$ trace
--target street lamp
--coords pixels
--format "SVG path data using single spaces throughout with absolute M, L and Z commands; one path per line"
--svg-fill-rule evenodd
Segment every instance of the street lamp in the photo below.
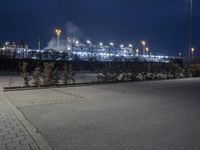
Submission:
M 91 59 L 92 59 L 93 55 L 92 57 L 93 53 L 92 42 L 89 40 L 87 40 L 86 43 L 90 45 L 88 46 L 90 46 L 88 50 L 89 50 Z
M 129 53 L 127 54 L 129 54 L 129 58 L 131 58 L 131 54 L 133 49 L 133 45 L 131 44 L 128 45 L 129 49 Z
M 148 56 L 149 49 L 150 48 L 146 47 L 146 53 Z
M 101 42 L 99 42 L 99 46 L 102 47 L 103 45 L 103 43 Z
M 114 43 L 112 42 L 110 42 L 110 46 L 114 46 Z
M 40 35 L 38 38 L 38 50 L 42 49 L 41 48 Z
M 189 70 L 190 70 L 191 61 L 191 57 L 192 43 L 192 22 L 193 8 L 193 0 L 190 0 L 190 18 L 189 25 L 190 23 L 189 30 L 189 49 L 188 56 L 189 54 L 188 58 L 188 62 Z
M 139 49 L 136 49 L 136 54 L 138 57 L 139 53 Z
M 195 48 L 191 48 L 192 58 L 194 57 Z
M 124 48 L 124 45 L 122 44 L 121 43 L 120 48 Z
M 55 29 L 55 32 L 57 37 L 57 41 L 58 49 L 60 48 L 60 40 L 61 32 L 63 32 L 59 29 Z
M 75 43 L 78 45 L 79 43 L 78 39 Z
M 110 70 L 111 66 L 111 61 L 110 57 L 111 53 L 110 55 L 111 51 L 110 53 L 111 48 L 109 46 L 109 72 L 111 69 Z M 115 43 L 111 42 L 109 43 L 112 48 L 114 45 L 114 44 Z
M 86 42 L 91 45 L 91 41 L 89 40 L 86 41 Z
M 141 42 L 143 46 L 143 56 L 145 54 L 146 42 L 144 41 Z
M 133 45 L 131 44 L 129 44 L 129 48 L 133 48 Z

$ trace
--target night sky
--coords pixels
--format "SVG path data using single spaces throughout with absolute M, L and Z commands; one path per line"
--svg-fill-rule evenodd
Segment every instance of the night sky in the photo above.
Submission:
M 91 39 L 94 43 L 99 41 L 106 42 L 124 43 L 126 44 L 133 43 L 135 47 L 138 47 L 141 40 L 146 40 L 149 46 L 153 52 L 158 54 L 175 55 L 180 51 L 186 53 L 188 48 L 189 20 L 189 0 L 1 0 L 0 17 L 0 42 L 2 43 L 6 41 L 17 41 L 26 40 L 31 48 L 37 48 L 37 39 L 39 35 L 41 38 L 42 46 L 45 47 L 47 43 L 54 35 L 54 29 L 57 27 L 65 29 L 66 24 L 72 24 L 77 27 L 77 35 L 82 40 Z M 200 1 L 198 0 L 194 0 L 193 23 L 193 45 L 195 48 L 200 50 Z

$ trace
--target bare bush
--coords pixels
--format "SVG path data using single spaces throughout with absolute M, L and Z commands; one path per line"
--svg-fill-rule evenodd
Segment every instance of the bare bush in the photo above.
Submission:
M 195 65 L 191 65 L 191 73 L 193 77 L 200 77 L 200 64 L 193 64 Z
M 33 73 L 33 81 L 34 79 L 33 84 L 37 87 L 39 87 L 41 84 L 41 71 L 39 66 L 37 67 L 36 67 Z
M 72 70 L 72 68 L 70 64 L 69 66 L 67 65 L 64 66 L 64 71 L 63 78 L 64 84 L 69 84 L 71 82 L 75 83 L 75 77 L 74 79 L 75 74 Z
M 44 65 L 44 81 L 43 81 L 45 86 L 50 86 L 54 85 L 54 80 L 53 82 L 54 76 L 53 78 L 54 74 L 54 70 L 53 72 L 54 64 L 55 63 L 46 63 L 42 64 Z
M 29 81 L 30 81 L 29 74 L 27 69 L 28 63 L 24 62 L 20 65 L 19 66 L 20 70 L 20 74 L 24 81 L 24 85 L 25 87 L 29 87 L 30 86 Z

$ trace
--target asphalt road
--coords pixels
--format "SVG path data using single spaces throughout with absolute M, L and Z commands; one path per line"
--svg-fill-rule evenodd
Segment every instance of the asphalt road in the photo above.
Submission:
M 27 118 L 38 130 L 55 150 L 200 150 L 200 79 L 184 79 L 179 80 L 157 81 L 130 83 L 95 86 L 89 87 L 92 89 L 109 91 L 109 93 L 101 94 L 94 96 L 86 96 L 79 99 L 53 104 L 32 105 L 30 106 L 18 107 Z

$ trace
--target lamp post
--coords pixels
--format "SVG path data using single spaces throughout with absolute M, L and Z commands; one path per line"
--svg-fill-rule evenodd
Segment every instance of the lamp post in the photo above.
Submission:
M 110 42 L 110 46 L 114 46 L 114 43 L 112 42 Z
M 141 42 L 143 46 L 143 55 L 145 55 L 146 42 L 144 41 Z
M 112 42 L 109 43 L 110 45 L 109 50 L 109 71 L 110 73 L 111 63 L 111 57 L 110 59 L 111 48 L 110 47 L 113 47 L 114 45 L 114 43 Z
M 87 43 L 88 44 L 91 46 L 91 41 L 89 40 L 86 41 Z
M 101 42 L 99 42 L 99 46 L 102 47 L 103 45 L 103 43 Z
M 41 48 L 40 36 L 38 36 L 38 50 L 42 49 Z
M 129 44 L 129 48 L 133 48 L 133 45 L 131 44 Z
M 79 41 L 77 39 L 75 43 L 76 43 L 76 47 L 77 46 L 79 45 Z
M 93 53 L 92 42 L 89 40 L 88 40 L 86 42 L 89 46 L 89 50 L 88 48 L 90 55 L 91 60 L 93 57 Z M 89 55 L 89 54 L 88 53 L 88 55 Z
M 149 48 L 147 46 L 145 50 L 146 50 L 146 55 L 149 55 Z
M 129 44 L 129 50 L 130 48 L 129 55 L 129 59 L 131 59 L 132 49 L 133 51 L 133 45 L 131 44 Z
M 193 7 L 193 0 L 190 0 L 190 16 L 189 25 L 190 23 L 189 28 L 189 49 L 188 56 L 189 54 L 188 59 L 189 73 L 190 75 L 190 69 L 191 61 L 191 57 L 192 43 L 192 21 Z
M 112 42 L 110 42 L 110 47 L 113 47 L 114 45 L 114 43 Z M 111 50 L 110 52 L 111 48 L 109 48 L 109 61 L 110 59 L 110 54 Z
M 139 49 L 136 49 L 136 56 L 139 56 Z
M 190 57 L 194 58 L 194 54 L 195 50 L 194 48 L 191 48 L 191 52 L 192 56 Z
M 61 30 L 59 29 L 55 29 L 55 31 L 57 38 L 57 44 L 59 50 L 60 47 L 60 40 Z

